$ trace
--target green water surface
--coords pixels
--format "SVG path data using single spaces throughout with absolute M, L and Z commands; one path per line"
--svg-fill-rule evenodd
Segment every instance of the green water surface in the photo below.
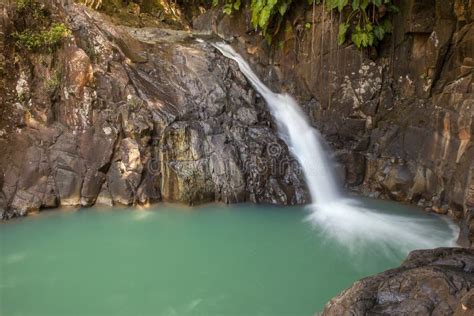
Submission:
M 132 209 L 83 209 L 76 211 L 48 211 L 36 216 L 0 224 L 0 315 L 293 315 L 311 315 L 320 310 L 329 299 L 358 279 L 399 265 L 406 254 L 402 251 L 388 256 L 374 245 L 368 245 L 366 251 L 350 254 L 344 246 L 324 237 L 320 231 L 305 220 L 309 212 L 303 207 L 288 208 L 250 205 L 209 205 L 196 208 L 183 208 L 166 205 L 158 205 L 146 210 Z M 429 218 L 435 232 L 449 236 L 450 232 L 448 225 L 438 218 L 397 204 L 377 201 L 364 201 L 374 207 L 413 218 Z

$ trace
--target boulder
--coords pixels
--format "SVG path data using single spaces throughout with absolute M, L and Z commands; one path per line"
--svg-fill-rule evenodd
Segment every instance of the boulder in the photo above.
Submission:
M 369 314 L 386 315 L 469 315 L 472 310 L 472 291 L 474 284 L 474 250 L 455 248 L 441 248 L 432 250 L 418 250 L 411 252 L 401 266 L 358 281 L 326 304 L 322 315 L 365 315 Z

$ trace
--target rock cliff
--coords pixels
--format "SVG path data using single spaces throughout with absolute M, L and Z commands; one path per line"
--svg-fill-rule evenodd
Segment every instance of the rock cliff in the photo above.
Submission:
M 333 150 L 348 189 L 367 195 L 411 202 L 441 214 L 448 214 L 462 225 L 460 242 L 466 246 L 474 242 L 474 152 L 473 141 L 474 93 L 473 89 L 474 49 L 474 5 L 472 1 L 452 0 L 411 0 L 400 2 L 401 12 L 393 16 L 394 33 L 376 49 L 360 51 L 353 45 L 337 46 L 337 37 L 339 18 L 318 5 L 313 11 L 303 4 L 291 12 L 284 32 L 274 39 L 272 47 L 251 28 L 249 11 L 227 16 L 218 9 L 211 10 L 194 19 L 193 27 L 198 30 L 216 33 L 234 43 L 235 47 L 251 62 L 261 77 L 278 91 L 287 91 L 297 97 L 317 128 L 321 131 Z
M 128 205 L 164 201 L 194 204 L 212 201 L 293 204 L 307 201 L 306 191 L 298 165 L 291 158 L 284 142 L 277 136 L 276 129 L 263 101 L 258 97 L 234 64 L 219 54 L 209 45 L 197 42 L 189 32 L 149 28 L 138 29 L 115 25 L 104 15 L 76 4 L 62 5 L 50 1 L 48 9 L 58 19 L 66 20 L 73 34 L 52 54 L 24 52 L 10 42 L 1 56 L 10 62 L 6 66 L 0 111 L 0 184 L 1 190 L 0 203 L 1 217 L 21 216 L 38 209 L 62 206 L 88 206 L 98 203 Z M 2 9 L 3 30 L 11 34 L 19 25 L 14 6 Z M 1 45 L 12 38 L 2 37 Z

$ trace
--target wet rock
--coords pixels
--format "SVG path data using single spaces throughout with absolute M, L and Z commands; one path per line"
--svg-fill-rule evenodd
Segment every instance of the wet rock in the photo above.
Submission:
M 365 175 L 366 162 L 364 156 L 356 152 L 338 151 L 335 156 L 337 161 L 341 163 L 343 167 L 343 175 L 342 177 L 343 183 L 346 183 L 351 186 L 357 186 L 363 183 Z
M 407 314 L 430 315 L 451 315 L 455 313 L 464 313 L 469 309 L 472 296 L 471 290 L 474 285 L 474 250 L 455 248 L 441 248 L 432 250 L 419 250 L 411 252 L 407 258 L 400 267 L 383 272 L 377 275 L 360 280 L 326 304 L 323 315 L 359 315 L 372 314 L 395 315 Z
M 176 201 L 193 203 L 197 199 L 201 197 L 208 201 L 213 199 L 210 178 L 210 174 L 203 147 L 207 145 L 199 140 L 204 138 L 203 132 L 200 125 L 190 126 L 185 122 L 178 122 L 173 124 L 165 130 L 162 141 L 162 150 L 160 153 L 160 160 L 162 164 L 163 175 L 161 184 L 163 197 L 164 201 Z
M 219 10 L 210 10 L 195 20 L 194 28 L 223 33 L 223 37 L 236 37 L 234 44 L 244 57 L 252 62 L 257 73 L 277 91 L 289 91 L 301 101 L 314 126 L 319 129 L 334 151 L 338 153 L 357 151 L 365 158 L 364 166 L 354 173 L 354 160 L 348 155 L 340 156 L 348 186 L 357 191 L 372 195 L 419 203 L 430 209 L 445 212 L 457 220 L 466 218 L 472 183 L 471 172 L 474 160 L 472 149 L 473 70 L 472 48 L 473 38 L 472 5 L 470 1 L 412 0 L 400 3 L 401 12 L 393 16 L 394 34 L 378 47 L 378 57 L 370 56 L 350 45 L 340 47 L 328 40 L 337 37 L 337 21 L 316 6 L 315 15 L 319 26 L 310 32 L 297 32 L 297 26 L 274 40 L 284 43 L 283 47 L 270 47 L 257 35 L 238 29 L 227 31 L 225 27 L 219 28 L 227 18 L 220 14 Z M 299 10 L 306 12 L 302 5 L 294 10 L 295 20 L 309 21 L 313 16 L 298 15 Z M 365 169 L 362 185 L 358 174 Z M 271 73 L 279 74 L 270 81 Z
M 143 169 L 139 147 L 137 143 L 133 139 L 125 138 L 120 142 L 119 149 L 110 167 L 107 177 L 108 188 L 114 203 L 125 205 L 130 205 L 135 203 L 135 196 L 141 181 L 141 177 Z
M 406 198 L 405 194 L 412 185 L 413 176 L 410 170 L 405 164 L 399 164 L 392 166 L 385 179 L 383 185 L 388 192 L 389 195 L 398 200 L 402 200 Z
M 106 182 L 105 181 L 98 196 L 96 200 L 96 204 L 99 205 L 113 206 L 114 205 L 113 200 L 113 198 L 109 191 L 108 186 Z
M 10 207 L 20 215 L 24 215 L 31 211 L 38 211 L 44 204 L 48 204 L 48 196 L 49 192 L 48 183 L 50 172 L 48 161 L 47 162 L 48 157 L 43 149 L 36 147 L 30 147 L 26 153 L 24 162 L 16 185 L 17 189 Z
M 472 289 L 462 297 L 460 303 L 455 311 L 454 315 L 457 316 L 465 316 L 470 315 L 474 313 L 474 289 Z
M 104 182 L 107 173 L 110 166 L 110 162 L 115 149 L 115 145 L 117 136 L 117 131 L 114 127 L 110 126 L 104 122 L 103 126 L 96 124 L 96 128 L 91 128 L 81 134 L 80 139 L 80 154 L 84 159 L 85 168 L 84 179 L 81 191 L 81 205 L 86 206 L 90 206 L 94 204 Z
M 78 141 L 74 135 L 67 133 L 62 133 L 52 147 L 49 153 L 49 158 L 61 205 L 64 206 L 76 206 L 81 204 L 81 190 L 83 182 L 83 177 L 85 169 L 84 161 L 79 152 L 79 145 Z

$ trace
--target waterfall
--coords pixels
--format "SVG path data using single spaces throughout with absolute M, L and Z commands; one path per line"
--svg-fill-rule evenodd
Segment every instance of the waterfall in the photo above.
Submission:
M 232 47 L 224 43 L 212 43 L 225 57 L 232 59 L 238 63 L 240 69 L 256 90 L 265 100 L 277 124 L 281 138 L 284 139 L 292 154 L 299 162 L 303 170 L 313 203 L 310 207 L 312 212 L 309 218 L 313 225 L 323 232 L 325 237 L 331 237 L 355 251 L 367 247 L 369 242 L 384 243 L 388 252 L 392 249 L 402 249 L 406 252 L 421 248 L 433 248 L 441 246 L 454 246 L 458 231 L 457 226 L 451 225 L 452 235 L 441 239 L 435 239 L 429 224 L 423 221 L 398 215 L 389 214 L 366 208 L 359 201 L 345 197 L 337 185 L 329 158 L 324 150 L 322 138 L 317 130 L 311 127 L 306 116 L 294 99 L 287 94 L 279 94 L 272 91 L 261 81 L 248 64 Z
M 220 50 L 223 55 L 234 60 L 238 63 L 240 69 L 257 91 L 266 101 L 274 118 L 276 120 L 281 137 L 285 140 L 291 152 L 301 165 L 313 201 L 315 201 L 319 204 L 323 204 L 338 200 L 341 196 L 329 163 L 330 162 L 323 148 L 322 138 L 316 130 L 312 128 L 304 114 L 294 99 L 287 94 L 278 94 L 273 92 L 266 86 L 261 81 L 252 70 L 248 63 L 227 44 L 217 43 L 213 45 Z

